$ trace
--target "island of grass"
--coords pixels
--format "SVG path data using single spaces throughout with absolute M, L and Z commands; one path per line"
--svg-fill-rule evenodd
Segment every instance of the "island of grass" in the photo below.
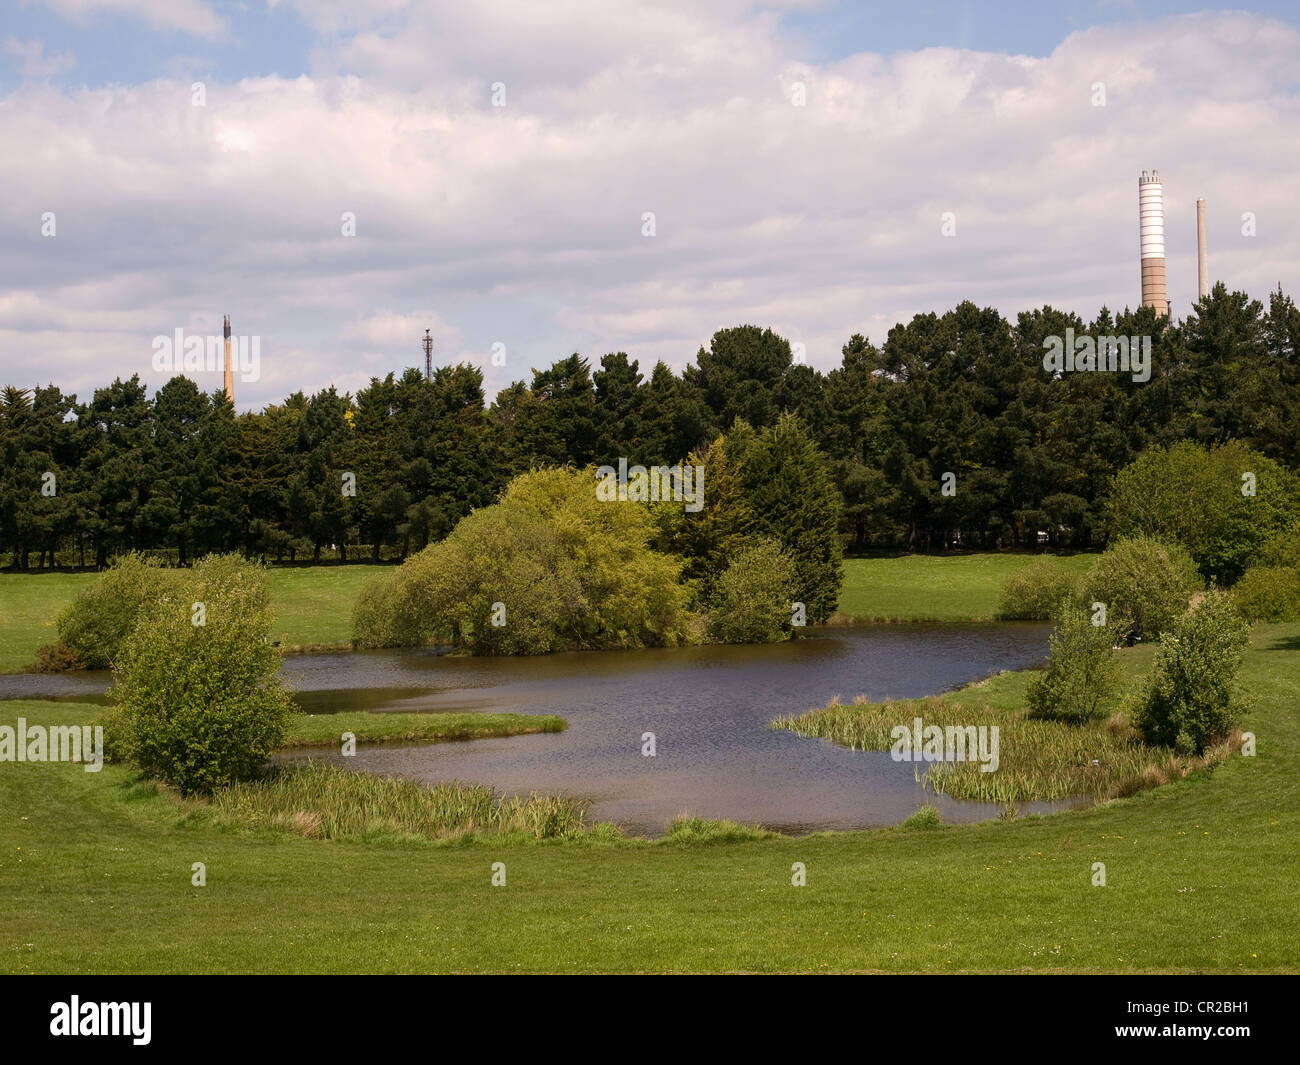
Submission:
M 1031 719 L 1026 708 L 1026 690 L 1035 671 L 1006 672 L 972 684 L 949 696 L 874 702 L 862 696 L 849 703 L 835 702 L 824 708 L 774 720 L 773 727 L 860 750 L 890 751 L 895 745 L 895 728 L 934 727 L 961 741 L 962 760 L 923 760 L 909 742 L 904 753 L 914 763 L 917 780 L 927 789 L 956 799 L 999 803 L 1013 813 L 1018 804 L 1084 798 L 1097 802 L 1129 795 L 1217 766 L 1242 747 L 1240 730 L 1198 756 L 1180 755 L 1168 748 L 1145 744 L 1120 709 L 1125 694 L 1135 689 L 1151 666 L 1152 646 L 1130 648 L 1120 657 L 1125 679 L 1125 692 L 1111 698 L 1104 717 L 1081 723 Z M 984 771 L 971 730 L 995 729 L 998 741 L 996 771 Z
M 297 714 L 292 717 L 283 745 L 284 749 L 340 747 L 344 733 L 350 733 L 357 745 L 392 743 L 434 743 L 544 733 L 558 733 L 568 728 L 565 720 L 555 715 L 532 715 L 493 713 L 397 713 L 342 712 L 331 714 Z

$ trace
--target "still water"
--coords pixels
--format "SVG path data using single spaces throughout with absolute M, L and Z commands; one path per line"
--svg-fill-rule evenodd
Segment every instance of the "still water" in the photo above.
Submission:
M 809 638 L 787 644 L 572 653 L 530 658 L 462 658 L 415 650 L 290 657 L 283 668 L 305 712 L 477 711 L 559 715 L 570 723 L 567 732 L 430 745 L 359 747 L 354 758 L 317 750 L 310 756 L 357 769 L 427 781 L 482 782 L 508 794 L 566 793 L 591 800 L 589 820 L 613 820 L 634 834 L 658 836 L 679 813 L 762 824 L 789 833 L 897 824 L 924 802 L 934 802 L 948 822 L 995 817 L 997 806 L 937 798 L 916 784 L 911 763 L 895 763 L 886 752 L 854 751 L 768 728 L 773 717 L 823 706 L 833 697 L 912 697 L 942 692 L 1001 670 L 1023 668 L 1046 657 L 1048 626 L 1036 624 L 907 624 L 812 630 Z M 107 674 L 0 676 L 0 698 L 103 699 Z M 642 756 L 642 734 L 655 733 L 657 756 Z M 1022 813 L 1058 808 L 1044 804 L 1022 807 Z

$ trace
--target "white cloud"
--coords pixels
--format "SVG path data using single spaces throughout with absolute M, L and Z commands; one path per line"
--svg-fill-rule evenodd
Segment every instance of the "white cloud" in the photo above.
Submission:
M 418 339 L 434 325 L 439 363 L 467 356 L 485 367 L 489 393 L 570 352 L 629 351 L 647 371 L 657 357 L 679 368 L 716 329 L 751 320 L 805 342 L 811 363 L 829 369 L 854 331 L 881 339 L 892 323 L 969 298 L 1013 314 L 1048 302 L 1086 314 L 1138 303 L 1136 176 L 1157 166 L 1166 180 L 1171 296 L 1184 314 L 1195 292 L 1194 199 L 1209 200 L 1211 274 L 1258 296 L 1300 275 L 1300 208 L 1292 191 L 1300 163 L 1300 109 L 1293 70 L 1300 34 L 1282 23 L 1244 14 L 1190 16 L 1080 31 L 1041 59 L 940 48 L 815 65 L 789 57 L 772 15 L 678 3 L 648 5 L 626 20 L 595 17 L 589 4 L 556 6 L 554 28 L 530 15 L 536 6 L 381 8 L 375 21 L 323 39 L 313 77 L 208 81 L 207 107 L 191 107 L 188 80 L 65 92 L 34 81 L 10 93 L 0 110 L 0 142 L 21 147 L 0 157 L 0 224 L 16 236 L 0 248 L 0 329 L 8 354 L 5 379 L 102 383 L 138 368 L 151 336 L 229 311 L 239 331 L 263 336 L 264 381 L 241 392 L 241 405 L 423 364 Z M 295 4 L 329 34 L 346 25 L 344 5 Z M 492 107 L 488 87 L 498 78 L 508 85 L 507 107 Z M 58 237 L 40 237 L 41 212 L 57 212 Z M 1240 212 L 1256 212 L 1259 236 L 1240 236 Z M 504 371 L 487 362 L 494 341 L 511 352 Z M 792 82 L 806 82 L 807 107 L 791 106 Z M 1093 82 L 1107 82 L 1107 106 L 1091 106 Z M 941 236 L 941 214 L 956 214 L 957 237 Z M 657 236 L 640 235 L 644 211 L 656 213 Z M 356 237 L 341 235 L 342 212 L 356 214 Z

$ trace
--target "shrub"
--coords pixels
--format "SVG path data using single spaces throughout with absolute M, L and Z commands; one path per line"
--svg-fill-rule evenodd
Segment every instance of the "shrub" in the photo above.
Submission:
M 1185 440 L 1166 448 L 1153 446 L 1116 475 L 1109 499 L 1110 527 L 1116 536 L 1145 536 L 1183 543 L 1204 577 L 1225 586 L 1235 581 L 1268 541 L 1293 528 L 1300 517 L 1300 482 L 1294 473 L 1239 441 L 1233 440 L 1207 448 Z M 1242 495 L 1244 473 L 1254 476 L 1254 495 Z
M 1062 599 L 1077 597 L 1079 580 L 1067 564 L 1052 556 L 1044 555 L 1036 558 L 1004 581 L 999 595 L 998 617 L 1007 620 L 1048 620 L 1052 617 Z
M 256 776 L 282 741 L 293 702 L 278 678 L 279 652 L 267 642 L 271 621 L 263 568 L 232 555 L 206 558 L 196 566 L 179 590 L 147 606 L 114 665 L 116 683 L 110 694 L 129 724 L 128 744 L 133 760 L 147 773 L 187 793 L 205 793 Z M 203 624 L 195 624 L 194 603 L 205 606 Z
M 779 834 L 755 825 L 747 825 L 724 819 L 706 819 L 683 814 L 673 820 L 661 842 L 665 844 L 721 844 L 777 838 Z
M 1282 622 L 1300 620 L 1300 569 L 1283 566 L 1257 566 L 1248 569 L 1232 590 L 1233 599 L 1241 613 L 1250 621 Z
M 1153 671 L 1133 713 L 1134 724 L 1147 743 L 1174 747 L 1181 754 L 1200 754 L 1217 738 L 1227 737 L 1247 710 L 1247 703 L 1234 682 L 1249 639 L 1248 625 L 1235 608 L 1228 594 L 1212 588 L 1200 602 L 1174 623 L 1156 654 Z
M 1296 525 L 1276 535 L 1266 542 L 1260 550 L 1257 561 L 1258 565 L 1285 567 L 1300 569 L 1300 525 Z
M 1030 718 L 1081 723 L 1101 716 L 1103 705 L 1114 694 L 1119 682 L 1119 667 L 1114 647 L 1120 633 L 1128 628 L 1127 620 L 1108 612 L 1106 625 L 1094 625 L 1091 613 L 1066 598 L 1059 603 L 1054 616 L 1056 627 L 1049 640 L 1050 656 L 1047 670 L 1033 679 L 1026 690 Z
M 60 615 L 57 622 L 59 637 L 76 659 L 92 670 L 109 668 L 118 655 L 124 642 L 135 627 L 143 607 L 177 589 L 184 578 L 184 571 L 166 569 L 156 560 L 133 553 L 115 558 L 95 583 L 83 589 Z
M 1105 603 L 1108 614 L 1126 617 L 1131 623 L 1131 634 L 1146 640 L 1156 640 L 1186 609 L 1191 597 L 1201 586 L 1197 570 L 1186 550 L 1177 545 L 1161 543 L 1148 538 L 1137 537 L 1115 541 L 1094 563 L 1082 583 L 1085 603 Z
M 511 482 L 499 503 L 473 512 L 459 522 L 446 539 L 419 552 L 397 570 L 390 583 L 371 590 L 354 611 L 353 640 L 359 646 L 417 646 L 433 641 L 451 644 L 475 654 L 537 654 L 564 649 L 677 645 L 688 638 L 692 617 L 687 607 L 691 591 L 680 582 L 681 564 L 676 557 L 649 549 L 658 529 L 648 508 L 636 502 L 598 500 L 594 472 L 553 469 L 524 474 Z
M 93 725 L 103 728 L 103 754 L 105 763 L 118 764 L 132 761 L 132 723 L 120 706 L 111 705 L 93 721 Z
M 352 641 L 355 647 L 368 648 L 417 646 L 426 641 L 417 618 L 411 616 L 409 605 L 399 594 L 399 582 L 396 570 L 371 578 L 363 585 L 353 610 Z
M 753 643 L 776 642 L 786 639 L 791 632 L 792 606 L 796 578 L 793 562 L 773 540 L 761 539 L 756 544 L 741 551 L 715 582 L 709 610 L 708 633 L 714 639 L 729 643 Z
M 927 830 L 942 827 L 942 818 L 936 806 L 927 803 L 918 808 L 915 812 L 902 822 L 900 827 L 904 829 L 919 830 Z
M 70 647 L 61 638 L 38 648 L 35 665 L 35 673 L 53 673 L 86 669 L 85 664 L 80 661 Z

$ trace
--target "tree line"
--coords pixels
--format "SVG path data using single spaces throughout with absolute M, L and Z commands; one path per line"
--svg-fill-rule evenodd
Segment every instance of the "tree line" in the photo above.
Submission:
M 719 330 L 679 375 L 660 360 L 647 371 L 625 352 L 605 354 L 596 365 L 575 353 L 486 399 L 481 370 L 466 364 L 439 368 L 429 382 L 415 369 L 373 380 L 354 396 L 327 389 L 237 416 L 221 391 L 206 394 L 190 379 L 176 376 L 151 396 L 137 377 L 118 379 L 83 403 L 53 385 L 0 392 L 0 550 L 15 569 L 70 563 L 101 566 L 123 551 L 169 551 L 182 565 L 208 553 L 233 552 L 273 560 L 404 557 L 440 540 L 470 511 L 492 504 L 511 478 L 532 468 L 567 465 L 675 465 L 741 423 L 756 431 L 771 428 L 786 411 L 804 426 L 841 497 L 841 533 L 851 550 L 1029 547 L 1043 540 L 1064 547 L 1098 547 L 1107 539 L 1107 493 L 1113 476 L 1153 443 L 1241 441 L 1288 467 L 1300 467 L 1300 311 L 1280 287 L 1263 303 L 1219 284 L 1185 319 L 1171 322 L 1147 307 L 1112 315 L 1104 306 L 1092 321 L 1049 307 L 1021 313 L 1014 322 L 968 301 L 943 314 L 927 313 L 894 327 L 879 347 L 857 333 L 843 345 L 840 365 L 826 374 L 796 360 L 788 339 L 751 324 Z M 1045 340 L 1077 335 L 1152 337 L 1150 381 L 1111 371 L 1059 373 L 1044 368 Z

